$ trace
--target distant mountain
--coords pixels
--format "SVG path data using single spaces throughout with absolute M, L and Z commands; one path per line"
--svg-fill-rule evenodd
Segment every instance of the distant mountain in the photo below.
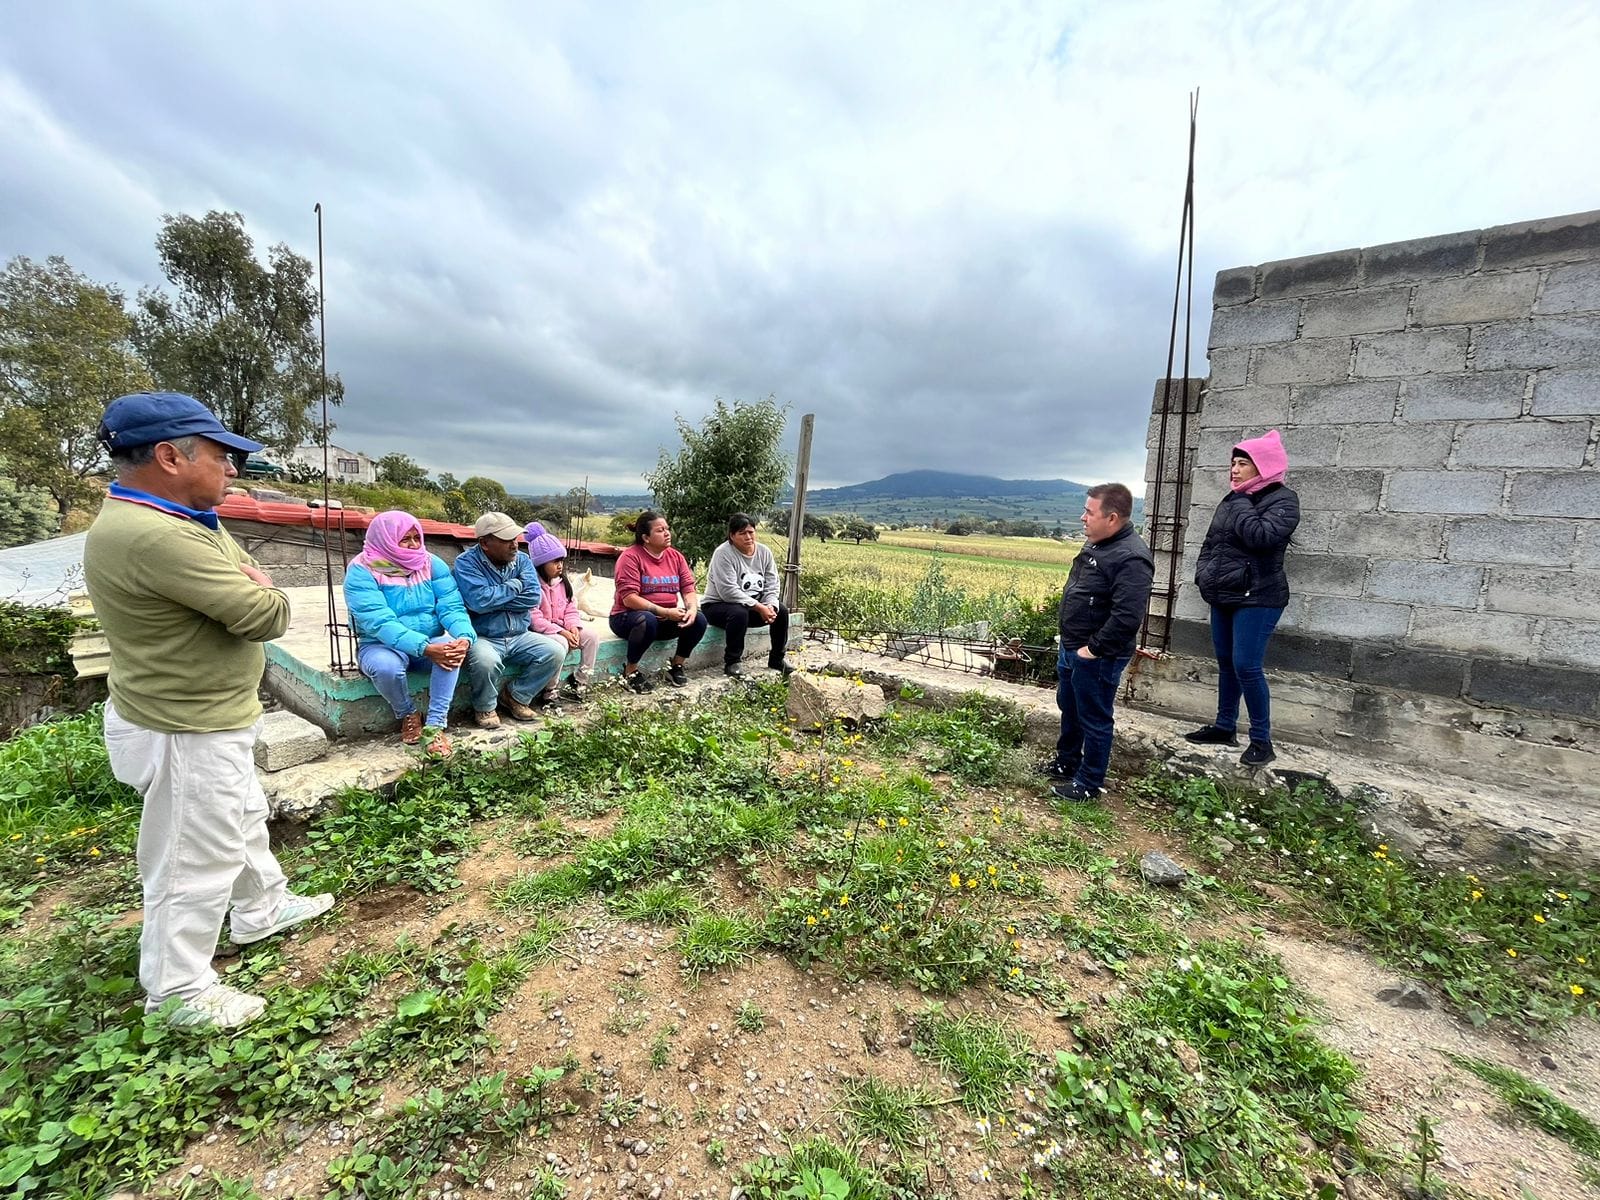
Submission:
M 808 511 L 819 514 L 857 514 L 877 522 L 919 523 L 968 516 L 986 519 L 1033 520 L 1075 528 L 1089 485 L 1061 479 L 1039 480 L 1014 480 L 933 470 L 915 470 L 892 474 L 879 479 L 842 487 L 810 490 L 807 500 Z M 1142 520 L 1142 502 L 1135 498 L 1134 521 Z M 792 489 L 786 489 L 780 503 L 792 502 Z
M 962 498 L 968 497 L 992 499 L 1004 497 L 1083 499 L 1088 486 L 1066 480 L 1013 480 L 932 470 L 915 470 L 892 474 L 876 480 L 837 488 L 811 490 L 807 503 L 818 505 L 849 505 L 859 500 Z

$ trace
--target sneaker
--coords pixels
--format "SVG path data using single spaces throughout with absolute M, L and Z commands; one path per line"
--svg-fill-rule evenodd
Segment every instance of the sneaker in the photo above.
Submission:
M 247 933 L 230 933 L 231 940 L 238 945 L 246 945 L 266 939 L 326 912 L 334 905 L 333 894 L 325 893 L 309 897 L 286 893 L 284 899 L 277 912 L 277 918 L 274 923 L 264 929 Z
M 779 671 L 785 679 L 797 671 L 797 668 L 785 658 L 775 662 L 769 661 L 768 665 L 769 669 Z
M 474 712 L 474 722 L 479 728 L 488 729 L 498 729 L 501 725 L 500 717 L 497 712 L 491 710 Z
M 262 1015 L 266 1005 L 265 998 L 227 986 L 219 981 L 184 1002 L 167 1016 L 167 1023 L 175 1027 L 233 1029 L 248 1024 Z
M 1252 739 L 1240 759 L 1241 765 L 1248 767 L 1257 767 L 1262 766 L 1274 760 L 1276 755 L 1271 742 Z
M 1075 802 L 1087 802 L 1097 800 L 1101 794 L 1101 789 L 1094 789 L 1088 788 L 1075 781 L 1055 785 L 1051 790 L 1054 796 L 1061 800 Z
M 654 684 L 641 672 L 637 671 L 631 674 L 625 674 L 623 678 L 623 686 L 639 694 L 644 694 L 654 690 Z
M 422 728 L 422 717 L 420 713 L 414 711 L 400 718 L 400 735 L 402 743 L 406 745 L 415 745 L 420 741 Z
M 737 678 L 742 678 L 746 675 L 741 664 L 737 661 L 729 663 L 726 663 L 723 669 L 723 673 L 727 676 Z
M 536 719 L 538 715 L 532 707 L 516 699 L 509 689 L 505 687 L 500 694 L 500 707 L 512 718 L 519 721 L 528 721 Z
M 668 667 L 666 674 L 668 682 L 675 687 L 687 686 L 688 680 L 682 664 L 673 664 Z
M 452 753 L 453 747 L 451 739 L 445 730 L 438 728 L 431 728 L 424 731 L 428 738 L 425 748 L 427 754 L 440 757 L 447 757 Z
M 1040 763 L 1035 768 L 1036 772 L 1051 779 L 1064 782 L 1070 781 L 1076 773 L 1076 765 L 1070 766 L 1063 764 L 1060 760 L 1052 758 Z
M 578 704 L 582 704 L 586 702 L 588 689 L 570 676 L 560 688 L 559 697 L 563 702 Z
M 1224 730 L 1214 724 L 1209 724 L 1184 734 L 1185 740 L 1193 744 L 1202 745 L 1213 745 L 1234 746 L 1238 745 L 1236 730 Z

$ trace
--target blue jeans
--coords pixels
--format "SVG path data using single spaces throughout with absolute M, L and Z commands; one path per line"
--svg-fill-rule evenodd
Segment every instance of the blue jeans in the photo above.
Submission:
M 489 637 L 479 634 L 469 651 L 466 666 L 471 704 L 476 713 L 496 711 L 501 686 L 509 680 L 508 689 L 512 698 L 527 705 L 554 680 L 565 656 L 551 639 L 529 630 L 510 637 Z
M 1112 747 L 1114 702 L 1121 677 L 1132 657 L 1083 659 L 1063 645 L 1058 654 L 1057 703 L 1061 713 L 1061 730 L 1056 749 L 1056 761 L 1074 772 L 1074 782 L 1086 790 L 1098 790 L 1104 786 Z
M 460 671 L 447 669 L 424 657 L 414 657 L 381 643 L 366 643 L 358 648 L 358 664 L 361 670 L 372 682 L 376 690 L 390 705 L 397 719 L 416 711 L 409 689 L 407 671 L 425 666 L 431 669 L 428 709 L 424 723 L 430 727 L 444 728 Z M 441 635 L 430 639 L 430 645 L 456 640 L 451 635 Z
M 686 659 L 704 636 L 707 628 L 707 619 L 704 611 L 697 611 L 694 621 L 686 625 L 662 621 L 646 610 L 629 610 L 609 616 L 609 624 L 613 634 L 627 641 L 626 660 L 629 665 L 636 665 L 654 642 L 676 638 L 675 658 Z
M 1243 607 L 1231 608 L 1211 606 L 1211 626 L 1214 648 L 1219 670 L 1216 727 L 1229 731 L 1236 730 L 1241 695 L 1247 706 L 1250 719 L 1249 740 L 1267 742 L 1271 741 L 1270 694 L 1264 671 L 1264 659 L 1266 648 L 1283 612 L 1282 608 Z

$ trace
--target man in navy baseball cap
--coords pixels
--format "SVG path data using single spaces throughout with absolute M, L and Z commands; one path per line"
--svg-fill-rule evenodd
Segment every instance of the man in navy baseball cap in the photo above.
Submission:
M 251 453 L 262 450 L 264 445 L 228 432 L 213 412 L 198 400 L 185 394 L 169 392 L 149 392 L 126 395 L 113 401 L 104 412 L 98 433 L 99 439 L 110 453 L 190 436 L 204 436 L 233 451 Z

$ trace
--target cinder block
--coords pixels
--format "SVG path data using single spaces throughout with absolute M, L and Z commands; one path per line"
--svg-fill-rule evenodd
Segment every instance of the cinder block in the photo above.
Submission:
M 1531 652 L 1536 624 L 1534 617 L 1517 615 L 1418 608 L 1414 614 L 1408 642 L 1450 649 L 1464 653 L 1506 657 L 1527 658 Z
M 1600 316 L 1569 316 L 1565 317 L 1534 317 L 1525 321 L 1487 325 L 1473 330 L 1474 363 L 1480 371 L 1513 368 L 1539 369 L 1564 366 L 1591 366 L 1600 360 Z
M 1190 568 L 1180 570 L 1180 584 L 1174 611 L 1174 619 L 1209 621 L 1210 613 L 1210 606 L 1201 596 L 1198 589 L 1191 581 L 1193 572 Z
M 1343 290 L 1356 286 L 1360 255 L 1358 248 L 1265 263 L 1260 266 L 1261 278 L 1257 294 L 1265 298 Z
M 1600 473 L 1593 470 L 1571 471 L 1525 471 L 1516 475 L 1512 482 L 1510 512 L 1515 515 L 1593 518 L 1600 513 Z
M 1547 278 L 1534 311 L 1540 314 L 1564 314 L 1600 311 L 1600 261 L 1553 269 Z
M 1253 350 L 1252 377 L 1258 385 L 1294 383 L 1327 383 L 1344 381 L 1349 375 L 1350 342 L 1346 338 L 1304 339 L 1284 344 L 1264 346 Z
M 1300 307 L 1298 300 L 1267 303 L 1257 301 L 1216 309 L 1211 322 L 1208 345 L 1212 347 L 1238 347 L 1292 341 L 1298 334 Z
M 1334 514 L 1330 538 L 1330 549 L 1337 553 L 1359 554 L 1388 559 L 1426 561 L 1441 558 L 1445 518 L 1436 514 L 1390 513 Z
M 1291 483 L 1299 495 L 1302 510 L 1324 509 L 1342 512 L 1368 512 L 1377 508 L 1383 483 L 1383 472 L 1376 470 L 1308 469 L 1294 472 Z
M 1308 596 L 1299 626 L 1303 632 L 1320 633 L 1355 639 L 1399 639 L 1406 634 L 1412 609 L 1408 606 L 1354 598 Z
M 1332 530 L 1338 514 L 1325 510 L 1302 511 L 1300 522 L 1291 539 L 1291 547 L 1303 552 L 1326 553 L 1332 549 Z
M 1374 561 L 1366 583 L 1365 595 L 1372 599 L 1414 604 L 1425 607 L 1448 607 L 1472 609 L 1477 607 L 1484 574 L 1484 568 L 1451 565 L 1437 562 Z
M 1418 471 L 1396 471 L 1389 483 L 1386 507 L 1391 511 L 1471 515 L 1492 515 L 1499 513 L 1504 481 L 1504 473 L 1488 471 Z
M 1600 523 L 1589 521 L 1581 527 L 1573 565 L 1582 568 L 1590 568 L 1600 570 Z
M 1596 597 L 1600 595 L 1600 571 L 1582 570 L 1542 570 L 1520 567 L 1490 568 L 1486 607 L 1489 611 L 1526 613 L 1550 617 L 1592 618 L 1596 612 Z
M 1361 279 L 1364 286 L 1400 281 L 1436 278 L 1463 274 L 1477 269 L 1479 254 L 1479 233 L 1474 230 L 1368 247 L 1361 251 Z
M 1463 371 L 1466 365 L 1468 330 L 1459 328 L 1410 330 L 1398 333 L 1380 334 L 1356 339 L 1353 375 L 1359 378 L 1401 377 Z
M 1301 332 L 1307 338 L 1402 330 L 1406 327 L 1410 288 L 1397 287 L 1382 289 L 1360 289 L 1354 292 L 1314 297 L 1305 300 Z
M 1525 318 L 1531 314 L 1535 295 L 1538 290 L 1540 273 L 1532 269 L 1427 282 L 1417 285 L 1411 319 L 1416 326 L 1440 326 Z
M 1267 669 L 1326 675 L 1341 679 L 1349 678 L 1352 643 L 1347 637 L 1321 637 L 1300 629 L 1303 613 L 1293 613 L 1293 622 L 1289 621 L 1292 611 L 1286 611 L 1277 632 L 1269 644 L 1266 660 Z
M 1264 428 L 1278 425 L 1287 418 L 1289 407 L 1289 388 L 1281 385 L 1274 387 L 1253 386 L 1209 392 L 1200 415 L 1201 429 L 1217 427 L 1241 428 L 1259 426 Z
M 1517 564 L 1550 567 L 1566 567 L 1572 560 L 1578 529 L 1578 523 L 1546 520 L 1511 520 L 1496 518 L 1463 518 L 1448 522 L 1446 537 L 1447 557 L 1451 562 L 1470 562 L 1497 565 Z
M 1335 426 L 1287 426 L 1280 431 L 1287 452 L 1291 471 L 1309 467 L 1330 467 L 1336 464 L 1340 438 L 1340 429 Z
M 1248 301 L 1254 298 L 1256 289 L 1257 268 L 1251 266 L 1219 270 L 1215 278 L 1213 297 L 1213 306 L 1226 306 Z
M 1422 652 L 1409 645 L 1402 647 L 1369 644 L 1353 646 L 1351 680 L 1437 696 L 1459 697 L 1465 688 L 1468 660 L 1461 656 Z
M 1582 213 L 1494 227 L 1483 231 L 1483 269 L 1505 267 L 1600 259 L 1600 210 Z
M 1379 424 L 1342 426 L 1339 466 L 1372 467 L 1443 468 L 1452 445 L 1453 430 L 1448 424 Z
M 1204 429 L 1199 440 L 1196 463 L 1205 467 L 1227 467 L 1230 462 L 1232 448 L 1249 435 L 1242 427 Z M 1291 453 L 1291 463 L 1295 460 Z
M 1455 463 L 1464 466 L 1516 466 L 1558 468 L 1582 466 L 1587 451 L 1591 422 L 1585 419 L 1555 419 L 1490 422 L 1469 424 L 1461 427 L 1455 453 Z
M 291 712 L 281 710 L 265 713 L 254 751 L 255 766 L 264 771 L 274 772 L 316 760 L 326 753 L 328 741 L 326 733 L 318 726 Z
M 1538 656 L 1539 660 L 1600 669 L 1600 621 L 1564 619 L 1547 620 L 1540 642 Z
M 1573 714 L 1587 717 L 1600 714 L 1600 673 L 1579 668 L 1484 659 L 1474 662 L 1470 671 L 1468 693 L 1470 698 L 1484 704 Z
M 1285 566 L 1291 589 L 1295 594 L 1356 597 L 1362 594 L 1368 566 L 1368 558 L 1344 555 L 1297 553 L 1291 551 L 1286 557 Z
M 1209 387 L 1230 388 L 1246 385 L 1248 375 L 1249 353 L 1248 348 L 1215 348 L 1209 352 Z
M 1292 390 L 1289 418 L 1298 425 L 1329 425 L 1351 423 L 1373 423 L 1393 420 L 1397 406 L 1400 386 L 1399 380 L 1298 386 Z
M 1406 381 L 1400 403 L 1402 419 L 1408 421 L 1509 418 L 1520 415 L 1528 377 L 1525 371 L 1455 375 L 1440 375 Z
M 1600 368 L 1544 370 L 1536 373 L 1531 413 L 1536 416 L 1600 414 Z

